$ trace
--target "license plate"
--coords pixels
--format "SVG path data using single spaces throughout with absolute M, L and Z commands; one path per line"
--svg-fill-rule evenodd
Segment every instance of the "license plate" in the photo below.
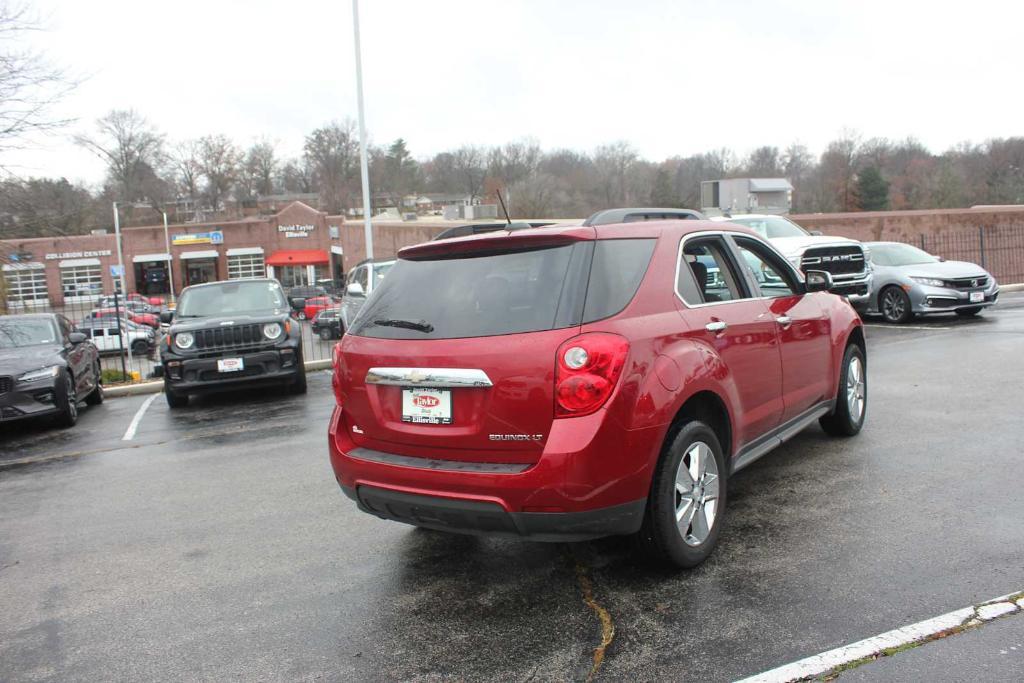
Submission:
M 403 388 L 402 393 L 402 422 L 428 424 L 452 424 L 451 403 L 451 391 L 446 389 L 422 388 Z
M 979 291 L 977 292 L 971 292 L 969 295 L 969 299 L 971 303 L 980 302 L 984 301 L 984 292 Z
M 244 367 L 244 362 L 242 358 L 227 358 L 218 360 L 218 371 L 223 373 L 243 371 Z

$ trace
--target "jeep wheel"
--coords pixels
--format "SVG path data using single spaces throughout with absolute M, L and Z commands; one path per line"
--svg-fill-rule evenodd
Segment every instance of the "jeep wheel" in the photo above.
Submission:
M 833 436 L 853 436 L 859 432 L 865 419 L 867 395 L 866 368 L 863 351 L 857 344 L 849 344 L 844 354 L 834 413 L 821 417 L 819 422 L 826 433 Z
M 170 389 L 165 382 L 165 396 L 168 406 L 173 409 L 188 407 L 189 397 L 187 394 L 180 394 Z
M 656 470 L 639 539 L 643 548 L 657 561 L 683 568 L 695 567 L 707 558 L 717 542 L 726 503 L 725 460 L 717 436 L 709 426 L 699 421 L 690 421 L 678 430 L 663 453 Z
M 147 341 L 141 340 L 137 340 L 131 343 L 131 348 L 133 355 L 138 356 L 146 355 L 149 350 L 149 345 Z
M 890 323 L 900 324 L 908 322 L 913 316 L 910 299 L 906 292 L 900 286 L 889 286 L 882 291 L 880 295 L 880 310 L 885 320 Z
M 71 427 L 76 424 L 78 416 L 77 400 L 73 378 L 69 373 L 65 372 L 56 380 L 54 392 L 54 401 L 58 411 L 56 421 L 61 427 Z

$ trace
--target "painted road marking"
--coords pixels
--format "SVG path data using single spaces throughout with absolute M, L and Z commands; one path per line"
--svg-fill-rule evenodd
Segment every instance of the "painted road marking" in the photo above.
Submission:
M 1024 599 L 1019 592 L 990 600 L 977 605 L 957 610 L 903 627 L 788 664 L 741 680 L 736 683 L 788 683 L 824 674 L 846 664 L 876 657 L 891 649 L 916 643 L 923 643 L 947 632 L 954 634 L 965 628 L 973 628 L 985 622 L 1008 614 L 1024 612 Z M 1015 603 L 1011 598 L 1018 598 Z
M 149 407 L 160 394 L 156 393 L 147 398 L 142 404 L 134 416 L 125 433 L 122 439 L 124 441 L 131 441 L 135 435 L 142 418 Z
M 885 329 L 912 330 L 948 330 L 955 329 L 951 327 L 929 326 L 915 326 L 898 324 L 889 325 L 885 324 L 865 323 L 864 326 L 872 328 Z

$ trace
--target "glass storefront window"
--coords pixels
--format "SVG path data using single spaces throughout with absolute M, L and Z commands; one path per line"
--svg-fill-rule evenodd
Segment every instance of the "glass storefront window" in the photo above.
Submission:
M 248 254 L 246 255 L 236 255 L 228 256 L 227 260 L 228 276 L 229 279 L 240 279 L 261 278 L 266 276 L 264 257 L 262 254 Z
M 80 302 L 100 297 L 102 293 L 102 270 L 100 265 L 85 265 L 81 266 L 64 267 L 60 269 L 63 295 L 65 302 Z
M 8 304 L 13 306 L 26 305 L 48 305 L 49 301 L 47 290 L 45 272 L 41 264 L 25 264 L 23 265 L 4 265 L 4 274 Z

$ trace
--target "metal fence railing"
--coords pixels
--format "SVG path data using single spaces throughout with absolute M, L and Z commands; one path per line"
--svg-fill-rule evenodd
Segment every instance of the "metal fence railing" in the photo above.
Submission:
M 1019 283 L 1024 282 L 1024 226 L 1000 226 L 998 227 L 978 227 L 977 229 L 937 234 L 920 235 L 916 239 L 907 241 L 934 255 L 941 256 L 949 260 L 961 260 L 979 264 L 989 272 L 1002 284 Z
M 63 315 L 80 331 L 87 335 L 100 352 L 100 361 L 105 384 L 146 381 L 159 378 L 160 348 L 167 326 L 160 323 L 160 313 L 172 308 L 169 295 L 147 295 L 131 294 L 126 298 L 119 295 L 77 295 L 68 292 L 62 305 L 51 304 L 42 292 L 32 300 L 8 300 L 7 313 L 52 312 Z M 301 327 L 304 361 L 329 360 L 338 337 L 336 327 L 325 326 L 328 331 L 314 330 L 314 322 L 295 310 L 290 324 Z M 337 297 L 332 297 L 330 301 L 320 302 L 329 307 L 338 307 Z

